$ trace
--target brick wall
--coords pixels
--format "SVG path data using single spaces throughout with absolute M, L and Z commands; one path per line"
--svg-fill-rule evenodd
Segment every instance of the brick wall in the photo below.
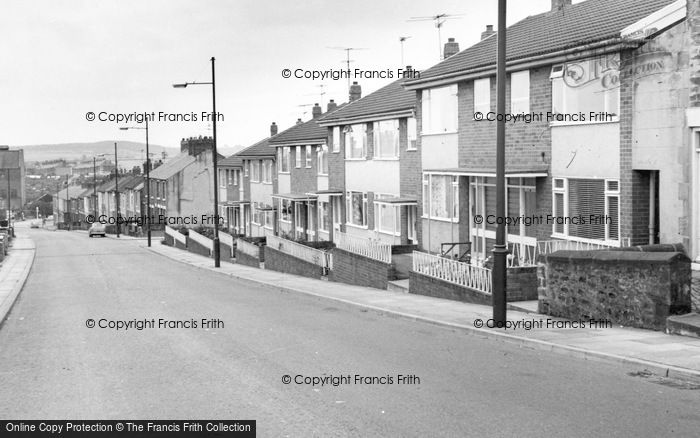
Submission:
M 329 152 L 328 156 L 329 160 L 329 189 L 342 190 L 345 194 L 345 149 L 343 132 L 343 126 L 341 126 L 339 132 L 340 140 L 339 152 L 335 153 L 332 151 L 333 145 L 333 140 L 332 135 L 333 131 L 331 127 L 328 128 L 329 132 Z M 345 224 L 345 195 L 341 195 L 341 209 L 340 214 L 341 224 Z M 345 232 L 345 226 L 341 225 L 341 231 Z
M 322 268 L 314 264 L 290 255 L 267 246 L 265 246 L 265 269 L 318 279 L 323 276 Z
M 259 268 L 260 266 L 260 259 L 258 258 L 252 257 L 248 255 L 241 252 L 237 252 L 236 257 L 236 263 L 248 266 Z
M 317 149 L 316 145 L 311 147 L 311 154 L 312 158 L 311 163 L 311 168 L 306 168 L 306 146 L 297 146 L 291 148 L 293 152 L 290 152 L 290 160 L 292 165 L 290 170 L 291 192 L 294 193 L 307 193 L 317 190 L 317 155 L 316 153 Z M 301 167 L 296 169 L 295 155 L 301 151 Z
M 170 246 L 174 246 L 174 238 L 171 236 L 167 234 L 164 234 L 164 236 L 163 240 L 166 245 Z
M 463 302 L 487 305 L 491 305 L 491 295 L 475 290 L 414 272 L 415 271 L 409 271 L 409 293 L 422 295 L 446 299 Z
M 388 282 L 395 279 L 394 269 L 391 264 L 384 263 L 336 248 L 332 249 L 333 263 L 333 269 L 330 273 L 329 278 L 332 281 L 356 285 L 381 289 L 387 289 Z
M 507 269 L 507 302 L 533 300 L 538 299 L 538 288 L 537 267 L 533 266 L 525 267 L 513 267 Z
M 682 253 L 672 252 L 583 251 L 559 251 L 540 258 L 544 266 L 538 268 L 540 312 L 555 316 L 573 319 L 609 319 L 613 324 L 660 330 L 665 330 L 666 319 L 669 315 L 688 313 L 691 309 L 690 289 L 691 279 L 690 259 Z
M 209 248 L 202 245 L 192 239 L 191 240 L 188 236 L 187 241 L 187 250 L 190 252 L 201 255 L 209 257 L 210 253 Z

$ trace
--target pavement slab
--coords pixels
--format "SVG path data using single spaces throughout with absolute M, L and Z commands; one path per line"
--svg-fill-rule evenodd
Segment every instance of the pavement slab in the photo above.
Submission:
M 427 322 L 463 330 L 469 333 L 521 344 L 533 348 L 561 352 L 588 359 L 605 360 L 628 365 L 643 366 L 661 375 L 700 379 L 700 339 L 665 334 L 655 331 L 619 326 L 604 328 L 546 328 L 547 321 L 567 321 L 546 315 L 523 311 L 508 310 L 508 320 L 514 324 L 520 323 L 521 327 L 503 329 L 482 327 L 492 318 L 492 307 L 424 296 L 329 282 L 234 264 L 222 264 L 220 268 L 214 268 L 212 259 L 168 246 L 156 241 L 150 249 L 154 252 L 178 261 L 221 274 L 270 286 L 283 291 L 307 294 L 373 310 L 385 314 Z M 522 328 L 523 321 L 540 323 L 543 327 Z M 143 246 L 143 242 L 131 241 Z

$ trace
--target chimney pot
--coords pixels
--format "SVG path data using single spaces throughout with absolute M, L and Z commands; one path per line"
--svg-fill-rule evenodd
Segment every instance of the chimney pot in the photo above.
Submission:
M 481 40 L 483 40 L 496 33 L 493 29 L 493 25 L 488 25 L 487 24 L 486 29 L 481 35 Z
M 572 2 L 572 0 L 552 0 L 551 3 L 552 6 L 551 11 L 557 11 L 562 9 L 566 6 L 570 6 Z
M 361 98 L 361 86 L 359 85 L 357 81 L 354 81 L 350 88 L 349 93 L 349 101 L 351 102 L 357 100 Z
M 301 118 L 298 118 L 296 122 L 297 126 L 298 125 L 303 123 Z
M 331 99 L 327 105 L 327 112 L 334 111 L 336 108 L 337 110 L 337 105 L 334 100 L 335 99 Z
M 446 59 L 458 53 L 459 51 L 459 45 L 455 40 L 454 38 L 448 38 L 448 41 L 444 46 L 443 58 Z
M 312 109 L 312 117 L 313 119 L 317 118 L 321 116 L 323 112 L 321 107 L 320 107 L 318 103 L 315 103 Z
M 278 132 L 278 127 L 276 124 L 276 122 L 272 122 L 271 126 L 270 127 L 270 135 L 273 136 L 277 134 Z

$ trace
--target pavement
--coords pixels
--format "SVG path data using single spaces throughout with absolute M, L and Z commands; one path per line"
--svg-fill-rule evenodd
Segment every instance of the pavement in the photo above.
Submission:
M 508 311 L 508 320 L 520 327 L 502 329 L 477 326 L 488 323 L 492 316 L 492 307 L 475 304 L 464 303 L 424 296 L 329 282 L 223 262 L 221 268 L 214 268 L 212 259 L 168 246 L 156 240 L 149 250 L 183 263 L 238 279 L 265 285 L 285 292 L 300 293 L 374 311 L 382 314 L 454 328 L 474 335 L 518 344 L 523 347 L 562 353 L 583 359 L 610 362 L 636 369 L 641 367 L 659 376 L 696 380 L 700 379 L 700 339 L 641 329 L 618 326 L 606 328 L 547 328 L 548 321 L 555 325 L 566 320 L 532 312 L 513 310 Z M 525 328 L 526 323 L 530 325 L 530 329 Z
M 6 316 L 11 309 L 23 287 L 30 272 L 35 256 L 35 246 L 33 241 L 21 230 L 16 230 L 16 235 L 11 244 L 9 252 L 0 265 L 0 326 L 4 321 Z

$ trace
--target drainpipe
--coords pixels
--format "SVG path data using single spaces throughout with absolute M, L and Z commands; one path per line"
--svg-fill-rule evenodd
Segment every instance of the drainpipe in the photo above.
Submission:
M 650 245 L 655 243 L 655 230 L 656 226 L 655 217 L 656 201 L 655 197 L 656 181 L 656 172 L 651 170 L 650 174 L 649 189 L 649 243 Z

